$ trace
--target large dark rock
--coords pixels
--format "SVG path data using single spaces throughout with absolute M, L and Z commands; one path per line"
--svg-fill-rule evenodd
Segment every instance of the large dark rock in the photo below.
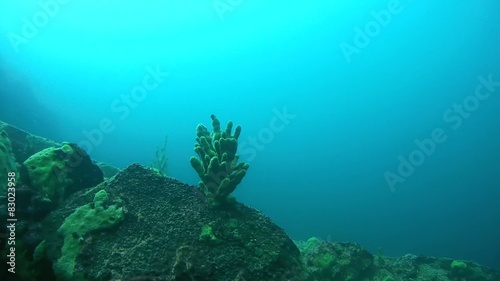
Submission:
M 28 158 L 32 155 L 42 150 L 50 147 L 59 146 L 60 144 L 48 139 L 39 136 L 33 135 L 27 132 L 16 127 L 0 121 L 0 130 L 6 131 L 9 136 L 10 140 L 12 144 L 12 150 L 15 156 L 16 160 L 20 163 L 22 163 Z
M 41 220 L 62 201 L 73 192 L 94 186 L 103 181 L 103 172 L 89 157 L 83 150 L 74 144 L 66 144 L 67 148 L 71 146 L 71 152 L 65 151 L 59 144 L 41 137 L 35 136 L 8 124 L 0 121 L 0 168 L 2 175 L 7 176 L 7 172 L 15 172 L 15 216 L 17 220 L 15 228 L 16 269 L 16 274 L 12 275 L 5 270 L 0 273 L 0 280 L 54 280 L 50 275 L 51 265 L 46 263 L 42 260 L 34 261 L 35 248 L 44 240 L 42 236 Z M 1 226 L 1 233 L 8 234 L 9 232 L 7 219 L 9 215 L 7 205 L 7 179 L 0 176 L 3 191 L 0 195 L 0 220 L 4 222 Z M 6 235 L 0 238 L 0 248 L 3 253 L 8 253 L 12 244 L 7 245 Z M 3 254 L 0 262 L 5 265 L 8 258 Z M 46 273 L 42 279 L 36 279 L 40 272 Z M 69 162 L 77 156 L 78 162 Z
M 51 213 L 44 222 L 44 231 L 47 243 L 46 256 L 54 263 L 60 258 L 63 245 L 63 237 L 56 232 L 65 219 L 78 207 L 91 203 L 98 190 L 105 190 L 114 202 L 121 200 L 125 215 L 123 220 L 111 229 L 96 231 L 82 237 L 82 246 L 76 258 L 75 272 L 90 280 L 244 280 L 302 280 L 302 268 L 299 251 L 283 230 L 271 222 L 269 218 L 255 210 L 238 203 L 233 209 L 219 209 L 211 207 L 197 188 L 160 175 L 150 169 L 137 165 L 132 165 L 122 171 L 109 181 L 103 183 L 89 191 L 74 193 L 62 208 Z

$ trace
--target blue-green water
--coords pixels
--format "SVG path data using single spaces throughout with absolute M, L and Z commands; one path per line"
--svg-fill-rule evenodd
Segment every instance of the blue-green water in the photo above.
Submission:
M 268 1 L 229 0 L 205 1 L 71 1 L 42 0 L 36 4 L 9 0 L 0 2 L 0 119 L 32 132 L 55 140 L 76 142 L 86 149 L 93 158 L 122 168 L 135 161 L 149 166 L 157 148 L 168 135 L 169 175 L 195 185 L 198 179 L 188 160 L 192 157 L 196 124 L 210 125 L 210 114 L 216 114 L 223 123 L 232 120 L 243 127 L 240 143 L 240 159 L 250 163 L 250 170 L 236 192 L 238 200 L 262 211 L 285 229 L 294 240 L 315 236 L 334 241 L 356 241 L 375 253 L 380 246 L 384 255 L 396 256 L 408 253 L 465 259 L 500 268 L 500 11 L 499 1 L 316 1 L 289 1 L 285 4 L 273 4 Z

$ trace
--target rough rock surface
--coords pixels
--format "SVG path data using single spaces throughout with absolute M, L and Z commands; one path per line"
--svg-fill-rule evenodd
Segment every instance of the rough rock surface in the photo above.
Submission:
M 44 222 L 44 235 L 47 241 L 46 256 L 54 263 L 60 258 L 63 239 L 57 231 L 62 222 L 78 207 L 91 202 L 95 194 L 100 190 L 105 189 L 112 200 L 123 200 L 124 219 L 113 229 L 91 233 L 82 239 L 82 247 L 76 259 L 75 271 L 89 280 L 198 280 L 301 280 L 302 269 L 299 251 L 283 230 L 257 211 L 238 203 L 235 208 L 223 210 L 211 207 L 196 187 L 190 186 L 173 179 L 161 176 L 150 169 L 134 164 L 123 170 L 113 178 L 90 190 L 74 193 L 65 206 L 49 215 Z
M 301 252 L 304 264 L 307 268 L 308 275 L 306 280 L 311 281 L 350 281 L 363 280 L 369 277 L 373 262 L 373 255 L 358 244 L 354 243 L 332 243 L 320 240 L 316 238 L 311 238 L 306 241 L 296 241 Z
M 46 148 L 55 146 L 59 146 L 59 144 L 53 141 L 37 136 L 33 135 L 15 127 L 8 124 L 0 121 L 0 130 L 5 130 L 9 136 L 10 140 L 12 144 L 12 150 L 14 154 L 16 159 L 19 163 L 23 163 L 27 158 L 36 153 Z
M 7 133 L 3 130 L 0 129 L 0 186 L 2 187 L 2 191 L 6 191 L 8 184 L 8 178 L 9 178 L 8 174 L 11 173 L 17 174 L 18 170 L 18 164 L 12 151 L 11 141 L 10 140 Z M 7 195 L 4 192 L 0 193 L 0 197 L 3 197 Z
M 353 243 L 344 243 L 323 241 L 313 237 L 305 241 L 295 241 L 301 252 L 307 276 L 304 280 L 312 281 L 416 281 L 500 281 L 500 273 L 494 270 L 469 261 L 459 261 L 446 258 L 439 258 L 410 255 L 394 258 L 384 256 L 380 253 L 375 257 L 360 245 Z
M 500 280 L 500 273 L 490 268 L 485 267 L 471 261 L 460 261 L 447 258 L 443 258 L 419 256 L 409 254 L 404 256 L 396 258 L 392 258 L 381 256 L 376 258 L 377 270 L 373 279 L 376 281 L 401 281 L 405 280 L 424 281 L 432 280 L 435 281 L 496 281 Z M 458 268 L 453 265 L 457 263 L 464 267 Z
M 9 124 L 0 121 L 0 131 L 3 130 L 8 134 L 12 147 L 12 151 L 14 155 L 17 162 L 22 163 L 27 160 L 30 156 L 43 150 L 50 147 L 57 147 L 61 146 L 61 144 L 45 138 L 31 134 L 27 132 Z M 104 177 L 108 178 L 116 174 L 120 170 L 116 168 L 104 163 L 97 163 L 101 169 L 104 173 Z

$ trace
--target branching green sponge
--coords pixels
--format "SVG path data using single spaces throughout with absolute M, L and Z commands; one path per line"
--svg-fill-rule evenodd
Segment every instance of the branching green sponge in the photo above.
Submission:
M 109 228 L 117 224 L 122 221 L 124 217 L 124 213 L 121 200 L 117 200 L 114 205 L 108 205 L 109 196 L 105 190 L 99 190 L 94 197 L 93 202 L 82 206 L 78 208 L 70 215 L 65 219 L 58 231 L 64 238 L 64 243 L 61 252 L 61 256 L 53 266 L 55 273 L 59 280 L 78 280 L 77 276 L 74 275 L 76 260 L 84 240 L 85 235 L 93 231 Z
M 191 157 L 190 162 L 192 166 L 199 176 L 201 180 L 199 184 L 201 190 L 205 195 L 213 206 L 219 206 L 229 202 L 228 200 L 229 196 L 236 188 L 246 174 L 250 164 L 244 163 L 237 163 L 239 158 L 237 154 L 238 141 L 241 131 L 241 127 L 237 126 L 232 134 L 233 123 L 229 120 L 224 131 L 221 130 L 219 121 L 215 115 L 211 115 L 213 130 L 211 134 L 204 125 L 200 124 L 197 127 L 197 136 L 194 150 L 198 154 L 199 158 Z

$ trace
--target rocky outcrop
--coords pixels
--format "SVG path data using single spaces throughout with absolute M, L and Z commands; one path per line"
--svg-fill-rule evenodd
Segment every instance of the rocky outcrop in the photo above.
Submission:
M 160 175 L 152 170 L 138 165 L 131 165 L 110 180 L 88 191 L 75 193 L 61 209 L 51 213 L 43 223 L 47 246 L 46 253 L 49 260 L 54 264 L 63 257 L 61 249 L 65 248 L 65 241 L 60 229 L 66 219 L 80 207 L 93 202 L 97 193 L 104 189 L 109 196 L 108 207 L 119 203 L 124 212 L 124 217 L 115 227 L 92 232 L 80 237 L 82 246 L 75 260 L 74 273 L 88 280 L 247 280 L 301 280 L 302 269 L 299 251 L 283 230 L 257 211 L 238 203 L 236 208 L 227 209 L 213 208 L 197 188 Z

